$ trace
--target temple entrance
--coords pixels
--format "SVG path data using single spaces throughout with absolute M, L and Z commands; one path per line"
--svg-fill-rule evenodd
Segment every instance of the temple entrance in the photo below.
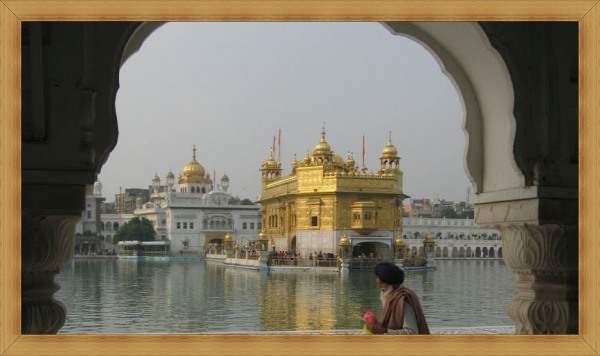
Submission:
M 380 242 L 361 242 L 353 247 L 353 258 L 364 258 L 384 260 L 389 260 L 391 257 L 391 252 L 390 248 L 387 244 Z
M 222 254 L 224 253 L 223 248 L 224 244 L 223 243 L 223 238 L 212 238 L 206 243 L 205 250 L 207 254 Z

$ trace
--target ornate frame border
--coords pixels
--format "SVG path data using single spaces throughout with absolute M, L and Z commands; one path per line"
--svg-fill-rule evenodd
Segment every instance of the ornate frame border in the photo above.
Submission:
M 323 0 L 319 1 L 277 0 L 0 0 L 0 355 L 238 355 L 270 355 L 284 353 L 291 355 L 453 355 L 600 355 L 600 243 L 594 243 L 595 236 L 600 234 L 600 159 L 600 97 L 600 0 Z M 30 336 L 20 335 L 21 204 L 20 41 L 22 21 L 54 21 L 58 20 L 110 21 L 115 20 L 146 21 L 236 20 L 255 21 L 388 21 L 396 20 L 457 21 L 493 20 L 550 21 L 577 21 L 579 25 L 580 68 L 579 79 L 579 146 L 579 197 L 579 256 L 580 310 L 579 335 L 563 336 L 423 336 L 393 337 L 357 336 L 234 336 L 164 335 Z

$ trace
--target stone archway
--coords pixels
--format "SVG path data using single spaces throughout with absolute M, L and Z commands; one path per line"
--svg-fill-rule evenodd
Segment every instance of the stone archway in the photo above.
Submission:
M 394 34 L 411 37 L 430 51 L 455 85 L 464 105 L 467 147 L 465 155 L 466 170 L 475 188 L 476 219 L 478 224 L 498 226 L 502 230 L 503 258 L 522 280 L 534 279 L 536 283 L 519 283 L 517 296 L 510 308 L 518 333 L 577 333 L 578 316 L 577 299 L 578 141 L 577 24 L 541 23 L 525 24 L 437 22 L 390 22 L 383 24 Z M 117 120 L 114 106 L 120 65 L 141 46 L 144 40 L 161 23 L 51 23 L 43 27 L 34 23 L 23 23 L 23 70 L 47 69 L 26 84 L 44 87 L 45 109 L 22 113 L 22 211 L 23 281 L 22 330 L 24 334 L 57 332 L 63 324 L 66 312 L 60 304 L 52 301 L 53 290 L 45 291 L 43 307 L 49 312 L 35 318 L 41 306 L 34 283 L 49 284 L 62 265 L 70 259 L 74 226 L 84 205 L 85 185 L 92 183 L 117 141 Z M 38 94 L 24 89 L 22 101 L 25 108 L 40 101 Z M 45 243 L 51 247 L 43 261 L 34 250 Z M 57 42 L 42 45 L 41 36 L 52 31 Z M 536 313 L 540 306 L 548 302 L 557 307 L 543 313 Z M 36 51 L 44 52 L 40 61 L 31 61 L 28 56 Z M 47 127 L 63 127 L 67 129 L 50 131 Z M 550 301 L 539 296 L 552 296 Z M 61 100 L 55 95 L 59 89 Z
M 372 258 L 384 260 L 388 260 L 391 259 L 391 250 L 390 246 L 384 243 L 380 242 L 360 242 L 353 246 L 353 257 L 365 256 L 368 258 Z
M 452 250 L 451 257 L 454 258 L 458 258 L 459 256 L 458 248 L 457 247 L 453 247 Z

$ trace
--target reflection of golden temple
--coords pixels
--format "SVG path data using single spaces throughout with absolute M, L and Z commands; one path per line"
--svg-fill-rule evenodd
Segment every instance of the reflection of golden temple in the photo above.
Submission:
M 343 230 L 351 231 L 348 238 L 353 246 L 366 243 L 376 243 L 380 246 L 371 250 L 392 252 L 394 232 L 401 231 L 402 216 L 401 201 L 405 196 L 402 191 L 402 180 L 403 174 L 399 167 L 400 158 L 390 136 L 379 159 L 381 166 L 377 172 L 370 172 L 363 166 L 360 170 L 350 152 L 345 159 L 335 153 L 326 139 L 326 134 L 323 128 L 319 142 L 315 146 L 311 154 L 307 153 L 303 160 L 293 160 L 291 174 L 282 176 L 281 161 L 275 160 L 274 145 L 268 159 L 261 164 L 262 188 L 261 196 L 263 228 L 277 250 L 294 250 L 306 258 L 309 254 L 328 253 L 336 254 L 339 240 Z

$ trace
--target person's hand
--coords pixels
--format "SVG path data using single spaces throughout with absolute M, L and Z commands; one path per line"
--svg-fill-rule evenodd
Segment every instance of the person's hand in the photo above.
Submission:
M 368 326 L 372 326 L 376 324 L 377 322 L 377 321 L 376 317 L 372 311 L 368 310 L 364 313 L 363 318 L 363 320 Z

